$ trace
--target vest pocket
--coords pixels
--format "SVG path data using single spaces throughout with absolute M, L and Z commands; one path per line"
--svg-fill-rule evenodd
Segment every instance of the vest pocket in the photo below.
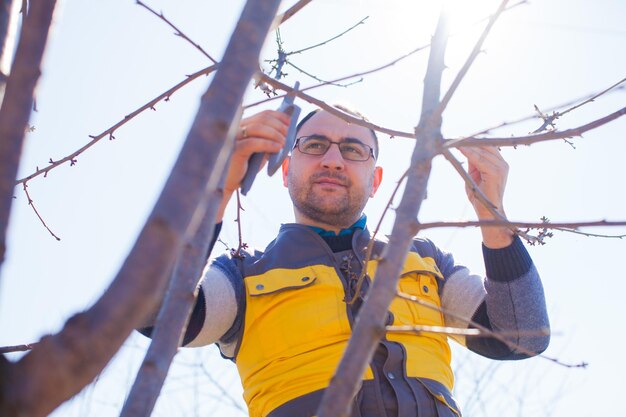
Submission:
M 253 297 L 272 294 L 288 290 L 303 288 L 311 285 L 318 279 L 313 275 L 313 271 L 298 271 L 299 273 L 268 274 L 251 277 L 247 280 L 247 285 L 250 297 Z
M 440 299 L 438 293 L 438 285 L 435 277 L 423 271 L 411 271 L 401 275 L 398 285 L 400 292 L 416 297 L 418 301 L 403 300 L 405 304 L 408 308 L 413 319 L 413 323 L 403 323 L 405 324 L 443 325 L 443 313 L 438 309 L 441 305 Z
M 343 297 L 343 286 L 337 277 L 330 274 L 332 268 L 318 265 L 294 269 L 275 268 L 260 275 L 245 277 L 247 296 L 246 314 L 244 328 L 243 344 L 253 343 L 259 357 L 271 357 L 275 355 L 297 355 L 325 344 L 330 345 L 349 336 L 350 329 Z

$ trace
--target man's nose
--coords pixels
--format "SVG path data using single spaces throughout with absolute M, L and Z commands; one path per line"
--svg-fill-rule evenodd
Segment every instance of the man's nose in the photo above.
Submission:
M 345 162 L 341 154 L 338 144 L 333 143 L 324 155 L 323 155 L 321 163 L 325 168 L 337 170 L 343 170 L 345 166 Z

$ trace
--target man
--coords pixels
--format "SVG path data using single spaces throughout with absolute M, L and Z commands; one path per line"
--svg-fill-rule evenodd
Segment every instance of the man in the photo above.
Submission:
M 312 417 L 347 344 L 356 317 L 376 267 L 376 260 L 368 262 L 364 285 L 356 283 L 364 263 L 364 250 L 370 238 L 362 211 L 368 199 L 374 196 L 382 180 L 383 169 L 375 165 L 379 146 L 374 131 L 347 122 L 325 111 L 314 111 L 299 123 L 296 144 L 283 166 L 283 181 L 292 199 L 296 223 L 282 225 L 277 237 L 264 251 L 216 258 L 207 270 L 185 339 L 185 346 L 198 346 L 217 342 L 223 355 L 236 361 L 251 417 Z M 418 297 L 422 304 L 398 298 L 390 306 L 387 323 L 391 325 L 420 324 L 469 328 L 469 319 L 497 331 L 518 332 L 515 350 L 493 338 L 456 338 L 459 342 L 478 354 L 496 359 L 520 359 L 545 350 L 550 336 L 538 336 L 538 331 L 549 327 L 541 283 L 531 260 L 520 240 L 507 228 L 482 227 L 483 248 L 487 277 L 484 282 L 427 239 L 416 238 L 400 275 L 399 291 Z M 378 346 L 353 406 L 353 416 L 421 417 L 461 415 L 451 395 L 453 380 L 447 336 L 436 334 L 388 333 Z M 225 196 L 217 218 L 220 222 L 229 199 L 246 173 L 248 159 L 255 152 L 275 153 L 283 146 L 290 118 L 279 112 L 265 111 L 243 120 L 225 186 Z M 466 148 L 461 151 L 468 158 L 470 175 L 503 215 L 502 203 L 508 167 L 496 149 L 490 148 Z M 492 214 L 468 193 L 480 220 L 492 219 Z M 382 253 L 386 242 L 380 240 L 374 246 L 375 256 Z

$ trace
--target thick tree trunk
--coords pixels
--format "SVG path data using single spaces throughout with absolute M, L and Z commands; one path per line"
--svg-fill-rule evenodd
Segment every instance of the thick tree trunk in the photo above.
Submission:
M 228 158 L 229 154 L 221 152 L 229 129 L 237 113 L 248 82 L 258 67 L 257 57 L 278 6 L 279 0 L 256 1 L 250 0 L 246 5 L 213 81 L 201 100 L 200 108 L 172 172 L 156 204 L 134 246 L 114 281 L 97 303 L 87 311 L 71 318 L 60 333 L 46 337 L 27 355 L 17 363 L 9 366 L 4 376 L 10 383 L 3 386 L 0 416 L 45 416 L 64 401 L 77 393 L 100 372 L 135 327 L 139 326 L 160 304 L 175 259 L 179 256 L 185 237 L 192 236 L 199 224 L 191 218 L 201 219 L 206 213 L 207 184 L 212 181 L 211 174 L 219 158 Z
M 223 196 L 223 185 L 228 167 L 223 164 L 215 164 L 214 173 L 221 174 L 219 182 L 210 187 L 207 197 L 207 211 L 193 239 L 186 243 L 181 256 L 175 266 L 168 290 L 159 313 L 151 336 L 153 340 L 147 352 L 125 404 L 120 415 L 122 417 L 136 417 L 147 416 L 151 414 L 174 357 L 177 352 L 188 324 L 190 315 L 196 300 L 196 291 L 209 251 L 215 228 L 215 216 Z M 236 133 L 236 129 L 232 129 L 227 139 L 230 149 Z M 238 116 L 232 126 L 238 126 Z
M 38 80 L 41 74 L 40 67 L 56 2 L 55 0 L 40 0 L 31 2 L 30 10 L 24 22 L 17 48 L 14 63 L 6 83 L 6 88 L 0 111 L 0 268 L 3 262 L 6 249 L 6 237 L 14 187 L 26 129 L 32 108 L 34 91 Z M 9 15 L 6 19 L 7 26 L 4 31 L 8 30 Z M 2 7 L 7 7 L 7 2 L 3 1 Z M 3 14 L 11 11 L 3 10 Z

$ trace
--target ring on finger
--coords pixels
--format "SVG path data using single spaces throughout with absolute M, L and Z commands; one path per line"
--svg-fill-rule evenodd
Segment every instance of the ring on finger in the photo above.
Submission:
M 248 127 L 244 126 L 241 128 L 241 132 L 242 138 L 247 138 L 248 136 L 247 128 Z

